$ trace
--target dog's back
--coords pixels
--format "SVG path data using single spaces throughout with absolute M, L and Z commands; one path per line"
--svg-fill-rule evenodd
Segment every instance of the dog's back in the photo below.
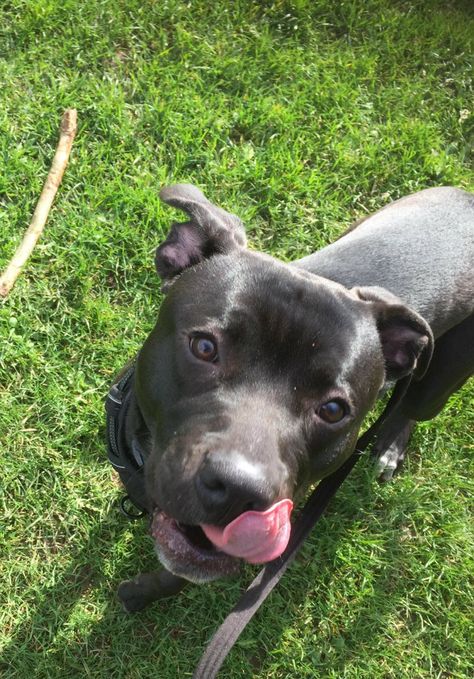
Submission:
M 372 285 L 385 287 L 423 315 L 433 329 L 435 336 L 439 336 L 474 312 L 474 195 L 452 187 L 440 187 L 425 190 L 392 203 L 366 219 L 339 240 L 325 248 L 298 261 L 295 265 L 348 286 Z M 457 293 L 454 300 L 453 288 Z

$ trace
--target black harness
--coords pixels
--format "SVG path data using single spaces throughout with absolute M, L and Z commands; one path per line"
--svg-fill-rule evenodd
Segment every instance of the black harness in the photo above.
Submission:
M 396 385 L 383 413 L 359 439 L 353 454 L 338 470 L 321 481 L 310 496 L 292 528 L 289 544 L 281 556 L 265 565 L 211 639 L 193 675 L 193 679 L 214 679 L 230 650 L 249 621 L 278 582 L 295 557 L 302 544 L 325 510 L 330 500 L 378 433 L 382 425 L 398 405 L 406 392 L 411 380 L 411 375 L 400 380 Z M 110 462 L 118 472 L 128 494 L 122 499 L 121 508 L 127 517 L 135 519 L 145 515 L 147 510 L 139 500 L 144 497 L 144 470 L 145 456 L 137 441 L 133 440 L 131 447 L 127 445 L 124 434 L 124 424 L 129 402 L 134 368 L 133 364 L 110 390 L 106 400 L 108 453 Z M 139 511 L 130 511 L 129 502 Z M 386 436 L 395 435 L 395 431 L 387 431 Z
M 147 510 L 143 502 L 145 495 L 144 466 L 147 455 L 135 437 L 130 446 L 125 436 L 125 422 L 129 406 L 135 368 L 134 362 L 126 370 L 120 380 L 111 387 L 107 396 L 105 405 L 106 411 L 106 428 L 108 457 L 110 462 L 119 474 L 127 493 L 121 500 L 120 505 L 122 511 L 130 520 L 138 519 L 144 516 Z

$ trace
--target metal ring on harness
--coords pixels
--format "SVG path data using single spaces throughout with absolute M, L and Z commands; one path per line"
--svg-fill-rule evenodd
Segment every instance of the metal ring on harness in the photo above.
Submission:
M 121 499 L 119 504 L 121 512 L 130 520 L 138 520 L 142 518 L 146 515 L 146 511 L 138 509 L 136 506 L 128 495 L 124 495 Z

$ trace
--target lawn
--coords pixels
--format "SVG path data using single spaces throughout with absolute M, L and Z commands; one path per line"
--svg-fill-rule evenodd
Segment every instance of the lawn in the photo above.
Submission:
M 472 190 L 474 15 L 469 0 L 349 0 L 237 1 L 119 0 L 4 0 L 0 7 L 0 271 L 5 267 L 26 227 L 54 153 L 60 116 L 66 107 L 78 108 L 79 128 L 69 165 L 41 242 L 9 298 L 0 305 L 0 451 L 1 551 L 0 672 L 5 679 L 99 677 L 130 679 L 190 677 L 206 643 L 257 569 L 247 566 L 240 579 L 187 588 L 180 596 L 133 617 L 123 614 L 114 596 L 119 581 L 156 564 L 144 522 L 129 523 L 116 508 L 122 492 L 105 457 L 103 399 L 115 372 L 137 351 L 155 321 L 162 293 L 153 265 L 154 248 L 164 238 L 173 215 L 156 196 L 161 185 L 179 181 L 194 182 L 215 202 L 243 217 L 251 245 L 286 260 L 304 255 L 336 238 L 352 221 L 402 195 L 431 186 L 451 184 Z M 222 677 L 363 679 L 467 678 L 473 675 L 473 570 L 472 473 L 474 393 L 472 382 L 455 395 L 437 419 L 418 427 L 404 472 L 388 485 L 378 484 L 368 459 L 347 480 L 293 566 L 245 632 L 223 667 Z

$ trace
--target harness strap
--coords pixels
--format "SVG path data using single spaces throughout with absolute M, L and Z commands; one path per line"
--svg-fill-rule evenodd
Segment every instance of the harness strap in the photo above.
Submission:
M 106 417 L 107 447 L 109 461 L 119 474 L 128 494 L 123 497 L 120 503 L 121 510 L 126 517 L 132 520 L 141 519 L 146 513 L 146 508 L 140 500 L 144 495 L 144 473 L 145 453 L 136 439 L 132 440 L 130 444 L 126 441 L 125 430 L 126 416 L 130 401 L 131 389 L 135 366 L 133 362 L 125 371 L 120 380 L 111 387 L 105 401 Z
M 321 481 L 312 493 L 292 529 L 289 543 L 284 553 L 277 559 L 267 564 L 256 577 L 233 609 L 215 633 L 208 645 L 193 675 L 193 679 L 214 679 L 232 647 L 249 621 L 279 581 L 284 573 L 295 557 L 302 544 L 325 510 L 330 500 L 358 461 L 367 447 L 372 442 L 389 415 L 400 402 L 407 390 L 411 380 L 411 374 L 398 381 L 382 414 L 376 421 L 357 441 L 355 452 L 339 469 Z
M 119 441 L 119 431 L 120 415 L 129 384 L 134 373 L 134 365 L 132 364 L 125 372 L 121 379 L 110 388 L 105 402 L 106 414 L 108 453 L 109 460 L 116 469 L 126 469 L 126 462 L 123 458 Z

